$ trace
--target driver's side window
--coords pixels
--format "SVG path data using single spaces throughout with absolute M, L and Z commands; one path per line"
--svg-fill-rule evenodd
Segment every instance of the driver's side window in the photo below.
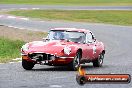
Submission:
M 91 33 L 90 32 L 86 34 L 86 43 L 93 43 L 94 41 L 93 42 L 93 37 Z

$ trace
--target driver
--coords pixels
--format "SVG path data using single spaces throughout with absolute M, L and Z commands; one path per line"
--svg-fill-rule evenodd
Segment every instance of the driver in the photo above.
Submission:
M 54 39 L 57 40 L 64 39 L 64 35 L 63 32 L 55 32 L 54 35 Z
M 78 42 L 83 43 L 85 42 L 85 36 L 80 36 L 78 40 Z

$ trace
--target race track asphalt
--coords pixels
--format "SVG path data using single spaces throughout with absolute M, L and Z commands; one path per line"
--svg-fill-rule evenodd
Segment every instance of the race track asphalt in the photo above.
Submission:
M 16 9 L 50 9 L 65 10 L 132 10 L 132 6 L 70 6 L 56 5 L 23 5 L 19 4 L 21 5 L 13 4 L 0 4 L 0 8 L 1 10 L 5 10 L 9 9 L 7 10 Z
M 28 20 L 12 18 L 11 17 L 9 18 L 0 18 L 0 25 L 12 26 L 20 28 L 23 28 L 32 30 L 36 30 L 47 31 L 51 28 L 58 27 L 66 27 L 85 28 L 91 30 L 95 35 L 97 39 L 103 42 L 106 46 L 106 53 L 104 61 L 103 67 L 99 68 L 95 68 L 91 65 L 93 64 L 88 64 L 84 67 L 86 67 L 86 72 L 90 74 L 92 73 L 105 74 L 109 73 L 124 74 L 128 74 L 132 75 L 132 69 L 131 71 L 132 65 L 132 38 L 132 26 L 126 26 L 112 25 L 106 24 L 86 23 L 77 22 L 61 21 L 46 21 L 32 20 L 28 19 Z M 36 65 L 31 71 L 27 71 L 23 69 L 20 62 L 16 62 L 18 63 L 12 63 L 0 64 L 0 88 L 132 88 L 132 83 L 126 84 L 87 84 L 83 86 L 78 85 L 76 82 L 76 76 L 77 72 L 75 71 L 70 71 L 66 69 L 68 68 L 62 67 L 56 67 L 41 65 Z

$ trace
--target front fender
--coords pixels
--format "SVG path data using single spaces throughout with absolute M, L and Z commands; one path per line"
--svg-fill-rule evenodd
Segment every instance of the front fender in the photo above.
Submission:
M 73 46 L 69 47 L 71 48 L 71 54 L 70 55 L 75 57 L 76 54 L 80 48 L 77 46 Z
M 105 47 L 103 43 L 101 42 L 102 47 L 101 52 L 102 54 L 102 51 L 105 55 Z

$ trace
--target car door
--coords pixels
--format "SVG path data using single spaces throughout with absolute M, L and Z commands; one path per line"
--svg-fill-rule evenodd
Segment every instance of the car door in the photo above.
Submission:
M 99 43 L 96 39 L 95 44 L 95 48 L 94 57 L 97 58 L 98 58 L 98 57 L 100 53 L 101 47 L 102 49 L 100 42 Z
M 93 38 L 93 36 L 91 32 L 88 32 L 86 35 L 86 43 L 87 55 L 87 59 L 88 59 L 92 60 L 94 57 L 95 52 L 96 54 L 96 47 L 95 42 Z

